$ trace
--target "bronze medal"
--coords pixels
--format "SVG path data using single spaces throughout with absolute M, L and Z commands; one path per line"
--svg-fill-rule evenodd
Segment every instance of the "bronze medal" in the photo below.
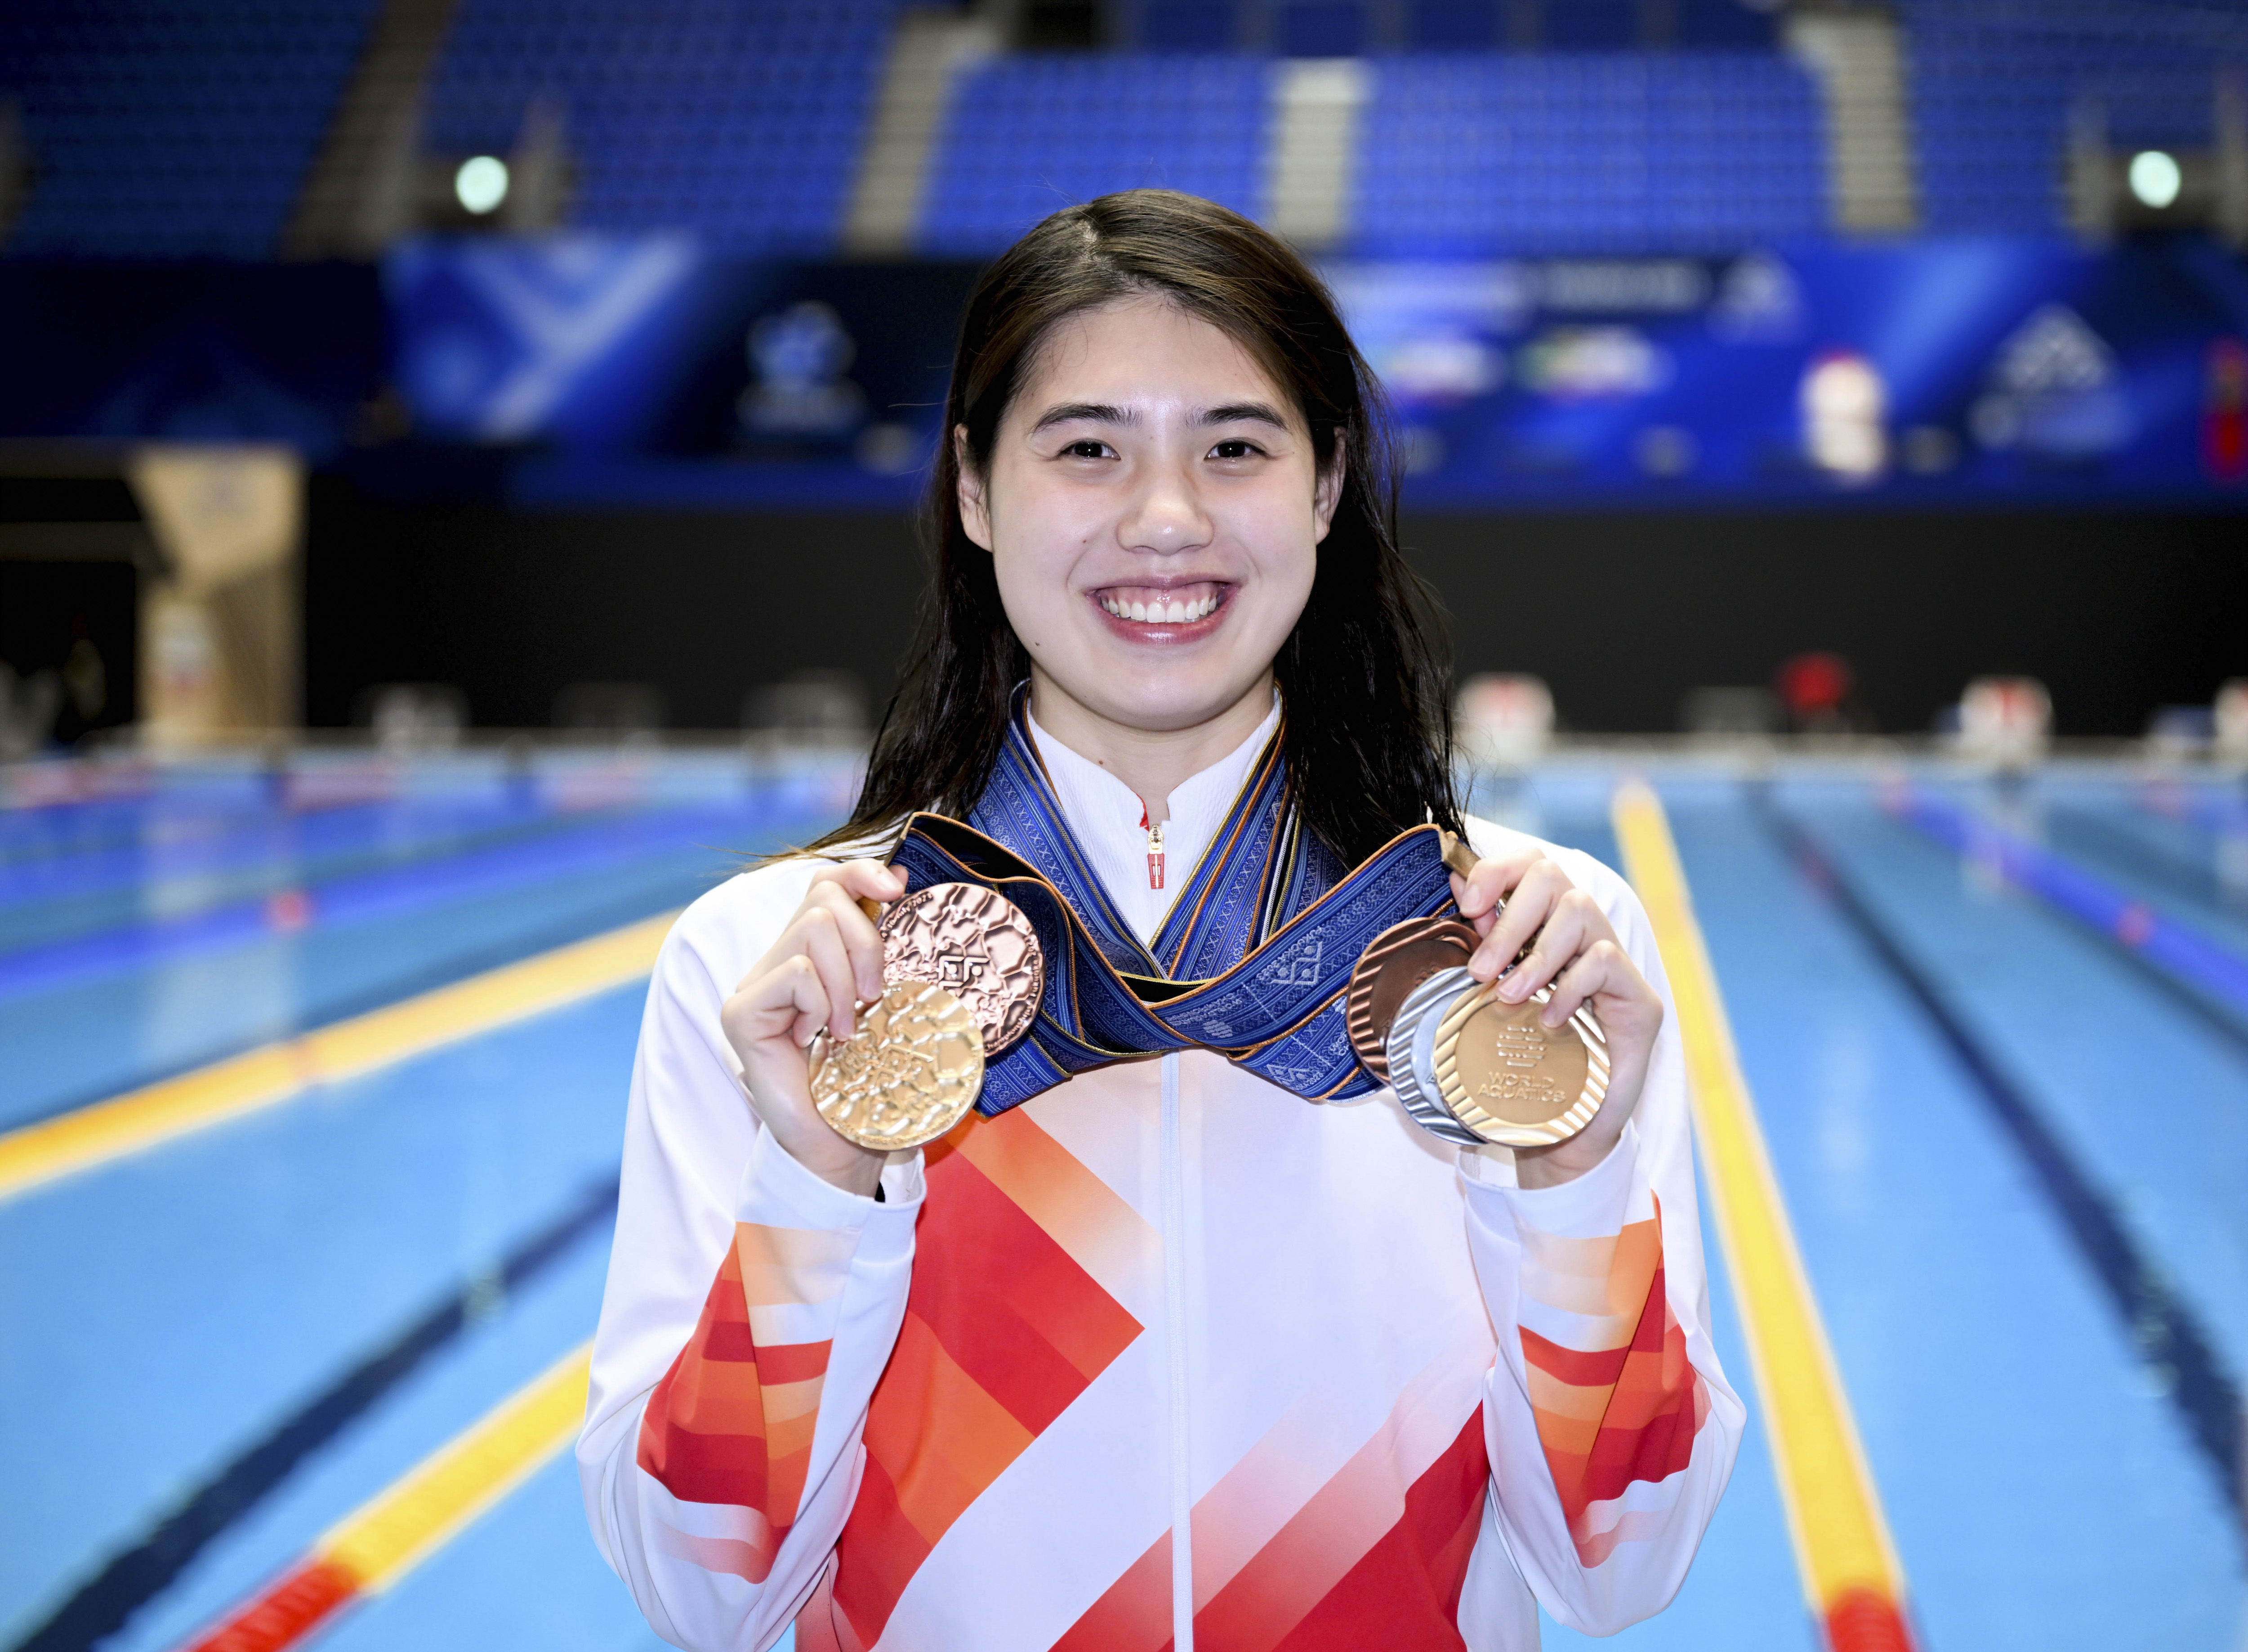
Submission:
M 1581 1007 L 1558 1028 L 1546 1028 L 1539 1018 L 1552 992 L 1542 987 L 1518 1005 L 1498 999 L 1494 984 L 1474 984 L 1442 1010 L 1435 1031 L 1430 1079 L 1448 1113 L 1482 1141 L 1511 1148 L 1543 1146 L 1567 1140 L 1591 1122 L 1606 1095 L 1610 1066 L 1604 1034 L 1588 1006 Z
M 838 1133 L 862 1148 L 885 1152 L 912 1148 L 942 1136 L 962 1120 L 981 1091 L 985 1050 L 976 1017 L 961 999 L 942 987 L 913 980 L 889 984 L 880 1000 L 863 1008 L 855 1036 L 837 1045 L 817 1038 L 811 1052 L 810 1093 L 820 1114 Z
M 1390 1032 L 1401 1007 L 1417 987 L 1439 970 L 1466 965 L 1478 941 L 1473 928 L 1456 918 L 1431 916 L 1401 922 L 1383 931 L 1367 948 L 1352 973 L 1346 1004 L 1346 1024 L 1350 1040 L 1363 1066 L 1379 1082 L 1391 1083 L 1388 1046 Z
M 1044 986 L 1043 955 L 1036 932 L 1024 913 L 1003 895 L 969 883 L 945 883 L 922 888 L 889 905 L 877 923 L 885 943 L 885 973 L 888 982 L 915 981 L 942 988 L 965 1004 L 977 1024 L 986 1057 L 997 1057 L 1029 1032 Z

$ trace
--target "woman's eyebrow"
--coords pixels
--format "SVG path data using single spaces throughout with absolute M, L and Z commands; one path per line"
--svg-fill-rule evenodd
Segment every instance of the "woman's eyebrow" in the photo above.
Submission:
M 1194 422 L 1201 427 L 1245 422 L 1265 423 L 1282 430 L 1288 428 L 1287 422 L 1279 413 L 1269 405 L 1260 402 L 1240 402 L 1225 404 L 1202 411 L 1196 415 Z
M 1127 426 L 1137 424 L 1137 415 L 1114 405 L 1078 402 L 1056 405 L 1045 411 L 1031 428 L 1033 435 L 1058 424 L 1086 422 Z

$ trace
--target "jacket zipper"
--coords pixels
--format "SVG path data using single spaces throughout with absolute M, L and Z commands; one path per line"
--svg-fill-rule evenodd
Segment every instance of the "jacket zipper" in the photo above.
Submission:
M 1140 825 L 1147 833 L 1146 849 L 1149 887 L 1151 890 L 1162 890 L 1165 886 L 1165 860 L 1163 840 L 1163 826 L 1162 823 L 1150 824 L 1148 810 L 1143 803 L 1142 819 Z
M 1161 1058 L 1161 1152 L 1166 1329 L 1169 1359 L 1174 1652 L 1194 1652 L 1190 1459 L 1189 1449 L 1188 1363 L 1185 1345 L 1186 1306 L 1183 1169 L 1180 1116 L 1180 1057 L 1175 1051 Z

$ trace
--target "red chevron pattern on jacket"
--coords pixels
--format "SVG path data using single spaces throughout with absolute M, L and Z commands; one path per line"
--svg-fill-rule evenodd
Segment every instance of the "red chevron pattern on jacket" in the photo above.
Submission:
M 637 1453 L 638 1464 L 683 1503 L 726 1505 L 748 1511 L 751 1534 L 744 1540 L 669 1531 L 664 1541 L 675 1551 L 708 1569 L 732 1573 L 753 1583 L 764 1581 L 802 1498 L 832 1340 L 833 1313 L 847 1271 L 852 1236 L 742 1224 L 709 1292 L 695 1333 L 652 1395 L 643 1417 Z
M 1155 1237 L 1142 1218 L 1036 1124 L 1025 1108 L 987 1121 L 977 1115 L 926 1154 L 928 1187 L 904 1326 L 871 1404 L 865 1432 L 867 1457 L 857 1500 L 837 1547 L 826 1626 L 815 1625 L 824 1602 L 817 1598 L 798 1625 L 807 1652 L 831 1633 L 838 1647 L 873 1645 L 911 1578 L 950 1525 L 1144 1329 L 1087 1271 L 1118 1265 L 1120 1252 L 1145 1251 Z
M 1524 1296 L 1540 1311 L 1525 1310 L 1521 1335 L 1537 1428 L 1581 1562 L 1589 1568 L 1604 1561 L 1617 1545 L 1660 1525 L 1672 1501 L 1667 1484 L 1691 1462 L 1695 1436 L 1709 1412 L 1708 1395 L 1688 1356 L 1684 1333 L 1671 1310 L 1666 1291 L 1658 1203 L 1653 1215 L 1607 1238 L 1548 1235 L 1524 1224 Z

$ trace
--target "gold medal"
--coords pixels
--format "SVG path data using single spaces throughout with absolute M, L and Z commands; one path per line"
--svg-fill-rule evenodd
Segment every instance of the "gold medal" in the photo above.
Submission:
M 1559 1028 L 1546 1028 L 1539 1018 L 1552 992 L 1543 986 L 1518 1005 L 1501 1001 L 1491 984 L 1474 985 L 1450 1002 L 1435 1029 L 1430 1079 L 1450 1115 L 1483 1141 L 1511 1148 L 1544 1146 L 1567 1140 L 1591 1122 L 1606 1095 L 1610 1068 L 1604 1034 L 1588 1006 L 1580 1006 Z
M 815 1038 L 811 1055 L 810 1088 L 819 1114 L 840 1134 L 860 1147 L 882 1153 L 910 1148 L 940 1138 L 961 1121 L 980 1093 L 984 1062 L 984 1041 L 975 1016 L 962 1000 L 943 987 L 914 980 L 889 984 L 881 999 L 863 1009 L 855 1036 L 838 1045 Z

